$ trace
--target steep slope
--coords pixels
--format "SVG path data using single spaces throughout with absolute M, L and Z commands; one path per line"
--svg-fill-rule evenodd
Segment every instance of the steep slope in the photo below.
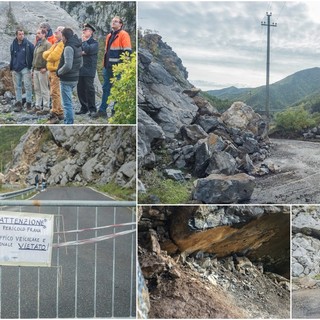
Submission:
M 320 68 L 317 67 L 308 69 L 297 72 L 281 80 L 270 85 L 270 109 L 276 111 L 280 111 L 290 106 L 299 102 L 307 97 L 316 96 L 320 96 L 319 80 L 320 82 Z M 220 90 L 211 90 L 207 92 L 221 99 L 228 99 L 232 101 L 236 101 L 241 100 L 253 107 L 256 110 L 264 110 L 264 105 L 266 97 L 265 86 L 262 86 L 257 88 L 243 88 L 239 89 L 235 88 L 228 88 Z
M 257 207 L 230 207 L 218 206 L 196 207 L 164 207 L 140 207 L 141 217 L 139 223 L 139 263 L 149 291 L 150 309 L 149 318 L 289 318 L 290 314 L 290 234 L 290 212 L 288 207 L 263 206 Z
M 196 88 L 187 80 L 188 74 L 181 60 L 171 48 L 156 34 L 148 34 L 140 38 L 139 57 L 139 93 L 138 156 L 141 180 L 147 189 L 154 183 L 150 176 L 156 170 L 160 176 L 176 179 L 183 183 L 191 177 L 195 180 L 189 199 L 184 201 L 200 203 L 235 203 L 249 200 L 254 187 L 254 175 L 267 173 L 269 169 L 265 166 L 267 171 L 261 170 L 261 163 L 269 153 L 269 145 L 266 133 L 266 124 L 263 118 L 253 111 L 251 107 L 241 102 L 236 102 L 221 115 L 216 108 L 201 95 L 201 90 Z M 159 190 L 151 200 L 147 199 L 140 203 L 165 203 L 160 198 L 163 190 Z
M 78 127 L 62 127 L 30 127 L 26 134 L 22 136 L 19 143 L 13 151 L 13 160 L 7 165 L 5 179 L 7 183 L 29 184 L 33 184 L 36 174 L 45 173 L 49 185 L 59 185 L 63 186 L 69 183 L 81 185 L 96 184 L 106 184 L 112 181 L 123 187 L 135 188 L 135 127 L 88 127 L 84 126 Z

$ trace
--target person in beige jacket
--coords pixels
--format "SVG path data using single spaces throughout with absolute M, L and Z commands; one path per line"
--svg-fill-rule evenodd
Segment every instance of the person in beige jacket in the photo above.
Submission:
M 29 113 L 35 113 L 39 115 L 49 113 L 49 108 L 50 96 L 49 87 L 48 72 L 46 66 L 46 62 L 42 56 L 44 51 L 48 50 L 52 46 L 46 39 L 46 31 L 39 29 L 37 31 L 37 36 L 38 40 L 35 46 L 33 57 L 32 68 L 33 80 L 34 84 L 35 102 L 35 107 Z M 44 108 L 41 111 L 41 106 Z
M 49 118 L 47 122 L 49 124 L 57 124 L 64 119 L 63 109 L 61 103 L 60 86 L 60 82 L 59 78 L 56 74 L 56 70 L 57 70 L 64 47 L 64 44 L 62 40 L 62 36 L 61 32 L 65 27 L 59 26 L 54 33 L 55 33 L 56 42 L 51 46 L 49 50 L 48 50 L 43 53 L 43 57 L 47 62 L 47 69 L 49 70 L 50 92 L 51 97 L 52 101 L 52 107 Z

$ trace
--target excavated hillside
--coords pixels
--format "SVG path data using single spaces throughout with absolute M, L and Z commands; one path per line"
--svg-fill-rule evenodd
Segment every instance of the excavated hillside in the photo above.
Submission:
M 12 184 L 33 184 L 35 176 L 41 173 L 45 173 L 49 186 L 64 186 L 69 183 L 80 185 L 97 184 L 102 185 L 113 181 L 122 187 L 135 189 L 136 177 L 136 155 L 135 127 L 78 126 L 59 126 L 55 127 L 49 126 L 29 127 L 26 134 L 21 137 L 20 141 L 13 151 L 13 158 L 6 168 L 4 182 Z
M 187 80 L 188 74 L 180 59 L 168 44 L 163 41 L 160 35 L 154 34 L 148 34 L 140 38 L 139 57 L 139 86 L 138 99 L 139 103 L 138 148 L 139 177 L 142 183 L 141 192 L 149 192 L 149 196 L 140 203 L 168 203 L 161 200 L 161 190 L 156 194 L 150 194 L 150 190 L 154 184 L 154 172 L 163 179 L 171 179 L 183 184 L 187 181 L 194 182 L 188 199 L 185 203 L 248 203 L 255 187 L 255 177 L 265 175 L 277 169 L 263 161 L 270 155 L 270 144 L 267 134 L 265 121 L 249 106 L 240 101 L 232 104 L 228 110 L 222 113 L 201 95 L 201 90 L 196 88 Z
M 258 207 L 238 206 L 193 206 L 161 207 L 145 206 L 140 208 L 140 215 L 138 239 L 139 243 L 139 262 L 147 289 L 148 295 L 142 289 L 139 293 L 139 306 L 145 310 L 149 300 L 150 304 L 148 312 L 148 318 L 290 318 L 290 207 L 262 206 Z

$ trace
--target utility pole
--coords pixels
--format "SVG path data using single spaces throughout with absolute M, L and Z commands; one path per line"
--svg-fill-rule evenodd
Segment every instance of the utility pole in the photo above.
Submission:
M 269 84 L 270 64 L 270 27 L 276 27 L 277 25 L 277 23 L 271 23 L 270 21 L 272 14 L 271 12 L 266 12 L 267 18 L 267 23 L 265 22 L 261 22 L 262 27 L 263 26 L 267 26 L 267 54 L 266 73 L 266 107 L 265 107 L 268 125 L 269 125 L 269 99 L 270 93 L 269 88 Z

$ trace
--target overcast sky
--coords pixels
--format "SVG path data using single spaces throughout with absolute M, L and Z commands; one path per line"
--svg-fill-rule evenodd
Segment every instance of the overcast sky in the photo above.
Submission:
M 276 1 L 271 2 L 263 1 L 203 1 L 199 2 L 155 1 L 143 1 L 138 3 L 138 25 L 144 29 L 150 29 L 156 31 L 162 36 L 162 40 L 172 47 L 181 59 L 189 74 L 189 81 L 196 86 L 204 90 L 225 88 L 230 86 L 243 87 L 257 87 L 266 83 L 267 26 L 261 26 L 261 22 L 267 22 L 266 12 L 272 13 L 271 23 L 277 23 L 277 27 L 271 27 L 270 84 L 278 81 L 293 73 L 307 68 L 320 67 L 320 4 L 316 2 Z

